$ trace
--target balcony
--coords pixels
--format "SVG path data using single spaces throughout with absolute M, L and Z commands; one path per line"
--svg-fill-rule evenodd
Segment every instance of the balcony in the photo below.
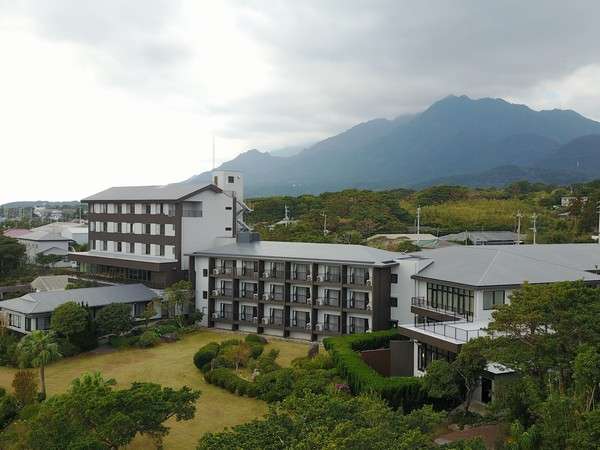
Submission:
M 315 327 L 315 331 L 316 333 L 321 334 L 334 335 L 341 334 L 340 325 L 339 323 L 335 324 L 336 323 L 317 323 Z
M 226 288 L 224 289 L 216 289 L 211 292 L 211 297 L 216 298 L 233 298 L 233 288 Z
M 347 300 L 346 309 L 351 309 L 360 311 L 371 312 L 372 308 L 368 301 L 368 300 L 353 298 L 351 298 Z
M 301 295 L 292 295 L 291 298 L 291 302 L 294 303 L 311 305 L 312 303 L 311 299 L 309 297 Z
M 257 325 L 258 325 L 259 321 L 258 317 L 251 314 L 246 314 L 242 312 L 239 319 L 240 324 Z
M 254 271 L 254 269 L 249 267 L 242 267 L 238 272 L 238 276 L 241 278 L 245 279 L 249 279 L 258 280 L 259 278 L 259 273 L 258 271 Z
M 318 283 L 329 284 L 337 284 L 341 283 L 341 277 L 340 273 L 329 273 L 326 272 L 318 274 L 315 281 Z
M 339 298 L 331 297 L 322 297 L 317 299 L 317 305 L 323 307 L 339 308 L 341 307 L 341 303 Z
M 214 321 L 221 322 L 233 322 L 234 320 L 232 311 L 219 311 L 221 312 L 217 312 L 213 313 L 212 317 Z
M 258 301 L 260 297 L 258 292 L 250 291 L 242 291 L 240 294 L 239 298 L 246 301 L 251 301 L 256 302 Z
M 488 335 L 487 334 L 484 329 L 472 327 L 473 323 L 462 323 L 466 326 L 462 327 L 458 326 L 458 324 L 454 325 L 450 325 L 442 322 L 426 324 L 428 323 L 415 324 L 413 328 L 446 337 L 461 342 L 467 342 L 472 339 Z
M 264 317 L 262 320 L 262 325 L 271 328 L 283 328 L 284 326 L 284 321 L 283 317 L 279 318 L 280 317 Z
M 292 320 L 291 324 L 288 328 L 291 330 L 297 331 L 312 332 L 313 328 L 311 323 L 306 321 L 300 320 Z
M 285 280 L 285 272 L 283 269 L 277 270 L 278 269 L 274 269 L 272 270 L 266 270 L 261 274 L 260 274 L 262 279 L 267 280 L 277 280 L 281 281 Z
M 355 274 L 349 273 L 347 283 L 349 285 L 368 288 L 372 287 L 372 281 L 369 277 L 368 273 L 362 274 Z
M 236 268 L 234 267 L 214 267 L 211 272 L 211 276 L 218 277 L 222 277 L 231 278 L 235 276 L 236 274 Z
M 284 301 L 284 294 L 282 293 L 265 293 L 262 295 L 261 302 L 279 303 L 283 303 Z
M 290 279 L 293 281 L 306 282 L 312 282 L 312 276 L 310 272 L 292 272 L 290 275 Z
M 466 311 L 462 308 L 458 308 L 452 305 L 441 304 L 441 303 L 432 301 L 423 297 L 411 297 L 411 309 L 413 313 L 425 315 L 429 312 L 433 313 L 432 318 L 439 320 L 460 320 L 465 319 L 468 321 L 473 321 L 473 311 Z
M 369 332 L 370 330 L 369 328 L 362 325 L 350 324 L 348 330 L 349 334 L 357 334 Z

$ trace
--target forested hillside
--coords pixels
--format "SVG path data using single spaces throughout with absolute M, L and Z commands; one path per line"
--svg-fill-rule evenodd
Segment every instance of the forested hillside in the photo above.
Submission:
M 254 210 L 246 219 L 267 240 L 359 243 L 375 233 L 393 233 L 414 232 L 417 207 L 421 205 L 421 231 L 440 235 L 468 230 L 516 230 L 516 214 L 520 211 L 523 215 L 521 231 L 527 237 L 527 243 L 531 241 L 531 214 L 537 213 L 538 242 L 590 242 L 592 233 L 597 229 L 596 203 L 600 198 L 600 181 L 566 187 L 518 182 L 501 189 L 495 188 L 479 189 L 456 186 L 438 186 L 416 191 L 401 189 L 385 191 L 351 190 L 295 197 L 281 196 L 252 199 L 247 201 Z M 588 202 L 576 201 L 568 208 L 560 208 L 561 196 L 589 197 Z M 298 222 L 291 225 L 271 226 L 283 218 L 286 204 L 290 212 L 290 218 Z M 323 232 L 324 224 L 327 232 Z

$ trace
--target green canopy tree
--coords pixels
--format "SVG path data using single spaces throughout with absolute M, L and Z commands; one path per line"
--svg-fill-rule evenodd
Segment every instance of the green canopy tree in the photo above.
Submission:
M 186 314 L 192 305 L 193 293 L 192 283 L 190 281 L 180 280 L 165 289 L 164 293 L 163 302 L 166 306 L 170 318 L 174 319 L 179 326 L 183 327 L 184 314 Z
M 39 368 L 41 392 L 43 398 L 46 398 L 45 368 L 48 364 L 62 357 L 59 351 L 54 332 L 52 331 L 43 331 L 37 330 L 22 338 L 17 349 L 22 367 L 29 365 Z
M 51 319 L 51 328 L 58 333 L 65 336 L 68 341 L 75 334 L 83 332 L 86 329 L 88 316 L 88 311 L 82 306 L 73 301 L 69 301 L 57 307 L 52 314 Z
M 96 322 L 99 329 L 102 334 L 113 334 L 120 335 L 132 329 L 134 324 L 131 312 L 131 305 L 122 303 L 112 303 L 100 309 L 96 317 Z
M 17 268 L 24 261 L 26 250 L 25 246 L 17 241 L 16 239 L 5 236 L 0 232 L 0 275 L 4 275 Z
M 181 421 L 193 418 L 200 393 L 186 386 L 179 389 L 174 389 L 151 383 L 133 383 L 129 389 L 114 389 L 115 380 L 103 378 L 99 373 L 87 374 L 73 381 L 68 392 L 51 398 L 42 404 L 38 414 L 30 422 L 28 444 L 30 449 L 69 448 L 115 449 L 128 445 L 137 434 L 148 435 L 159 445 L 169 430 L 163 423 L 172 418 Z

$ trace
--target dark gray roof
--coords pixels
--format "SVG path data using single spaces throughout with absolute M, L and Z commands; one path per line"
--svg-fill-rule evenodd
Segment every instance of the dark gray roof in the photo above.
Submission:
M 53 230 L 48 230 L 43 229 L 39 230 L 34 230 L 29 233 L 21 235 L 17 239 L 36 241 L 70 241 L 70 239 L 66 238 L 59 233 Z
M 192 253 L 195 255 L 206 256 L 229 257 L 275 259 L 334 262 L 341 262 L 370 265 L 392 265 L 398 263 L 394 260 L 403 254 L 360 245 L 338 244 L 270 241 L 259 241 L 248 243 L 234 243 Z
M 543 283 L 580 280 L 591 281 L 600 281 L 600 276 L 590 272 L 600 269 L 600 244 L 541 244 L 539 245 L 477 246 L 455 246 L 419 252 L 414 254 L 415 257 L 431 258 L 431 264 L 421 270 L 414 277 L 441 281 L 477 287 L 492 286 L 512 286 L 519 285 L 526 281 L 532 283 Z
M 456 241 L 461 242 L 467 239 L 471 240 L 473 242 L 504 241 L 510 241 L 515 242 L 519 239 L 519 235 L 517 233 L 509 231 L 467 231 L 465 232 L 446 235 L 439 238 L 440 240 L 449 241 Z M 521 235 L 521 240 L 523 239 L 523 235 Z
M 158 200 L 172 201 L 181 200 L 196 193 L 209 189 L 218 192 L 222 192 L 220 188 L 212 184 L 202 184 L 174 183 L 166 185 L 112 187 L 83 199 L 82 201 L 143 201 Z
M 157 297 L 157 294 L 152 290 L 141 284 L 133 284 L 129 285 L 122 285 L 102 287 L 30 293 L 18 298 L 0 301 L 0 309 L 5 309 L 26 314 L 36 314 L 52 312 L 55 308 L 67 302 L 72 301 L 94 307 L 103 306 L 112 303 L 128 303 L 144 301 L 149 301 Z

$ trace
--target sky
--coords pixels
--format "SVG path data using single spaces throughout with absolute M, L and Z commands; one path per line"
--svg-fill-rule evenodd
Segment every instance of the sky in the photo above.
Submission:
M 359 0 L 254 1 L 146 0 L 0 0 L 0 203 L 23 200 L 76 200 L 111 186 L 157 184 L 180 181 L 212 167 L 212 145 L 214 136 L 217 165 L 249 149 L 269 150 L 313 143 L 369 119 L 419 112 L 449 94 L 501 98 L 537 109 L 571 109 L 600 121 L 600 2 L 547 0 L 487 2 L 476 0 L 439 1 Z

